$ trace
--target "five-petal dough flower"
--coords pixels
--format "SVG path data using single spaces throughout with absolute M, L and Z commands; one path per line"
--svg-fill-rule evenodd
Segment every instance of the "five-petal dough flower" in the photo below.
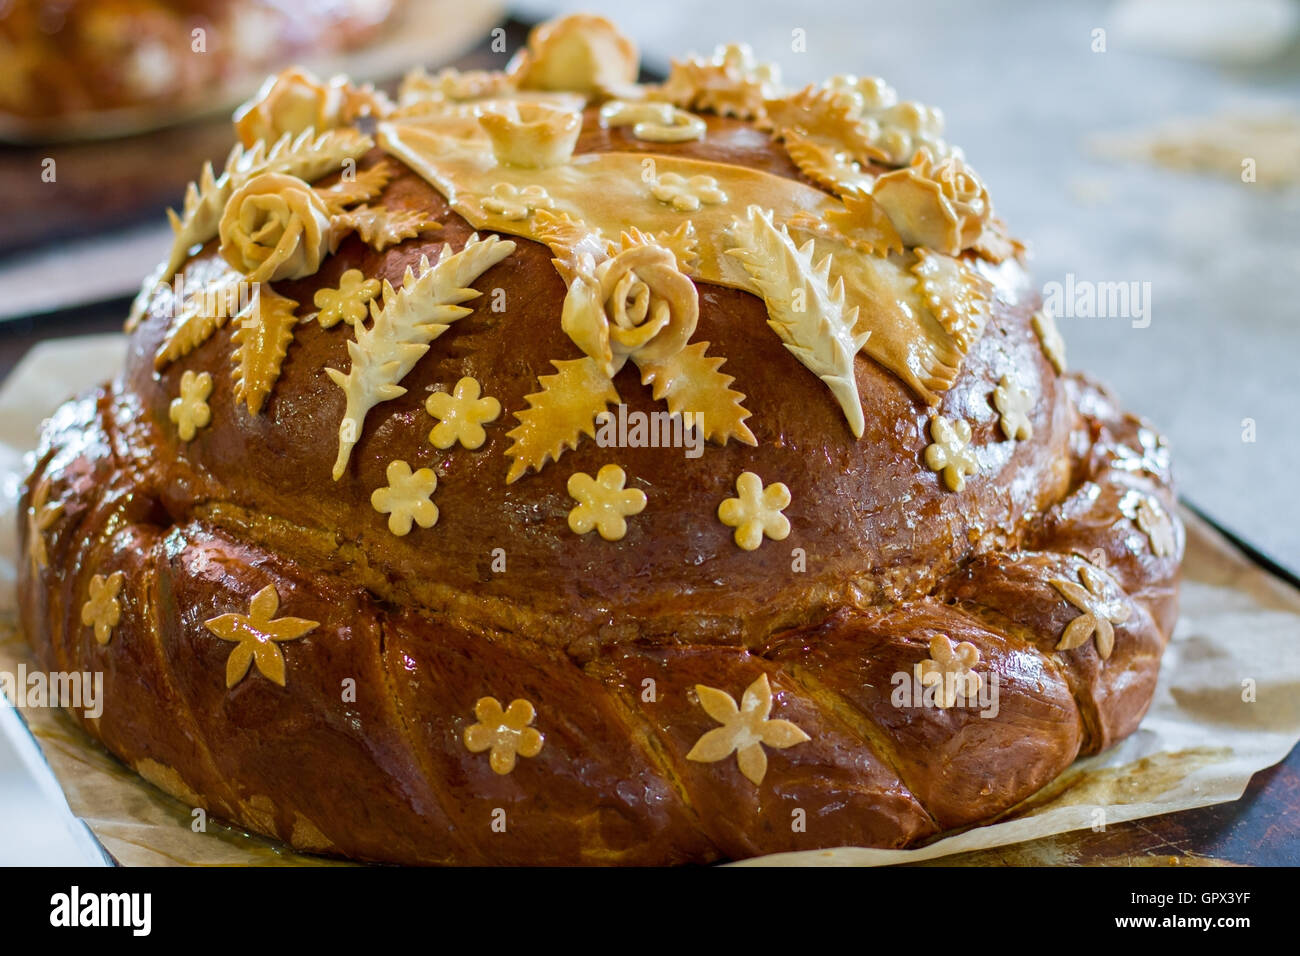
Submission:
M 623 539 L 627 530 L 626 516 L 638 514 L 645 508 L 647 501 L 645 493 L 638 489 L 625 489 L 626 474 L 618 465 L 607 464 L 600 469 L 595 479 L 581 471 L 571 476 L 567 484 L 568 492 L 579 504 L 569 512 L 568 520 L 569 528 L 577 534 L 586 534 L 595 528 L 607 542 Z
M 487 439 L 483 424 L 494 421 L 501 413 L 501 403 L 494 397 L 481 397 L 481 386 L 473 377 L 461 377 L 451 394 L 444 392 L 434 392 L 426 399 L 426 411 L 440 422 L 429 433 L 429 441 L 437 448 L 444 450 L 453 447 L 458 441 L 467 449 L 473 450 L 481 447 Z
M 410 532 L 413 522 L 426 529 L 435 526 L 439 516 L 439 509 L 430 499 L 437 485 L 437 476 L 430 468 L 422 468 L 412 472 L 411 468 L 404 460 L 393 460 L 385 471 L 388 485 L 373 492 L 371 498 L 372 505 L 377 512 L 389 514 L 388 526 L 393 535 L 403 536 Z
M 952 708 L 959 697 L 968 701 L 975 698 L 983 683 L 983 676 L 972 670 L 980 659 L 980 653 L 974 644 L 964 641 L 955 645 L 946 635 L 934 635 L 929 644 L 930 657 L 914 665 L 916 677 L 921 686 L 937 685 L 935 704 L 941 708 Z
M 783 749 L 812 739 L 804 731 L 790 721 L 769 718 L 773 703 L 772 691 L 767 677 L 764 673 L 745 690 L 740 705 L 725 691 L 698 684 L 695 688 L 701 706 L 707 714 L 722 725 L 702 735 L 685 757 L 690 760 L 702 762 L 717 762 L 736 752 L 740 772 L 757 786 L 766 774 L 767 757 L 762 745 Z
M 529 218 L 538 209 L 553 209 L 554 202 L 544 187 L 535 183 L 520 188 L 509 182 L 498 182 L 492 188 L 492 195 L 482 200 L 481 206 L 487 211 L 496 214 L 509 221 L 519 221 Z
M 93 627 L 96 640 L 100 645 L 105 645 L 110 641 L 112 629 L 119 623 L 121 608 L 117 598 L 124 580 L 123 571 L 114 571 L 108 578 L 96 573 L 90 581 L 88 589 L 89 595 L 81 610 L 81 621 L 84 626 Z
M 659 201 L 670 205 L 679 212 L 696 212 L 702 204 L 712 205 L 726 202 L 728 196 L 719 186 L 715 178 L 705 175 L 697 175 L 687 178 L 679 174 L 669 172 L 657 177 L 651 188 L 652 195 Z
M 366 279 L 360 270 L 350 268 L 341 275 L 337 289 L 323 288 L 316 291 L 313 301 L 318 310 L 316 317 L 321 327 L 327 329 L 332 327 L 341 321 L 351 326 L 365 319 L 369 302 L 379 294 L 382 283 L 376 278 Z
M 1116 588 L 1108 574 L 1085 564 L 1079 571 L 1083 586 L 1076 582 L 1055 578 L 1050 582 L 1067 601 L 1081 612 L 1065 629 L 1055 650 L 1070 650 L 1082 645 L 1095 635 L 1097 651 L 1102 659 L 1108 659 L 1114 647 L 1114 624 L 1123 623 L 1130 615 L 1130 608 L 1123 600 L 1113 596 Z
M 279 595 L 274 585 L 267 585 L 253 596 L 248 615 L 229 613 L 205 622 L 205 627 L 218 638 L 237 643 L 227 660 L 226 683 L 228 688 L 234 687 L 247 673 L 251 664 L 255 662 L 259 672 L 278 685 L 285 686 L 285 660 L 276 643 L 301 638 L 319 626 L 319 622 L 293 617 L 275 618 L 279 608 Z
M 497 698 L 483 696 L 475 704 L 475 716 L 478 722 L 464 729 L 464 743 L 468 750 L 474 753 L 490 750 L 489 764 L 494 772 L 501 775 L 510 773 L 515 768 L 517 756 L 532 758 L 540 753 L 545 737 L 531 725 L 535 717 L 535 709 L 529 701 L 516 698 L 504 712 Z
M 211 412 L 206 399 L 211 395 L 213 384 L 211 374 L 205 371 L 197 374 L 190 369 L 183 373 L 180 383 L 180 396 L 171 402 L 169 408 L 169 417 L 177 426 L 180 438 L 184 441 L 191 441 L 199 429 L 207 426 L 211 420 Z
M 954 422 L 936 414 L 932 419 L 930 429 L 933 441 L 925 450 L 925 462 L 931 470 L 942 473 L 945 484 L 951 491 L 960 492 L 964 489 L 966 475 L 974 474 L 978 469 L 978 461 L 970 448 L 971 428 L 965 420 L 959 419 Z
M 739 497 L 726 499 L 719 506 L 717 513 L 719 520 L 725 525 L 735 528 L 734 539 L 739 548 L 752 551 L 758 548 L 765 537 L 778 541 L 784 540 L 790 533 L 790 521 L 781 513 L 791 502 L 791 493 L 785 483 L 777 482 L 764 487 L 761 478 L 753 472 L 745 472 L 736 478 L 735 486 Z
M 994 404 L 1000 416 L 1000 424 L 1005 437 L 1010 440 L 1026 440 L 1032 437 L 1033 430 L 1029 415 L 1033 406 L 1029 392 L 1013 375 L 1003 375 L 993 393 Z

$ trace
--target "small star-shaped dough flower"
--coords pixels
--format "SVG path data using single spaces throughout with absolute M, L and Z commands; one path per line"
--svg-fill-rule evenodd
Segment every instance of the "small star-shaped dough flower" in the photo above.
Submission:
M 1153 496 L 1143 496 L 1137 508 L 1135 522 L 1139 529 L 1147 536 L 1153 554 L 1158 557 L 1164 557 L 1174 554 L 1177 547 L 1172 523 L 1166 511 Z
M 280 686 L 285 686 L 285 660 L 276 643 L 301 638 L 319 626 L 318 622 L 294 617 L 276 618 L 280 600 L 275 585 L 267 585 L 253 596 L 248 615 L 229 613 L 205 622 L 205 627 L 218 638 L 237 643 L 227 660 L 226 683 L 228 688 L 234 687 L 247 673 L 251 664 L 255 662 L 260 673 Z
M 602 538 L 608 541 L 621 540 L 627 532 L 625 517 L 640 513 L 646 507 L 647 497 L 640 489 L 625 489 L 626 475 L 621 467 L 610 464 L 601 467 L 595 479 L 581 471 L 572 475 L 567 482 L 568 494 L 580 503 L 568 515 L 568 526 L 577 534 L 585 534 L 596 528 Z
M 119 623 L 121 607 L 117 598 L 124 580 L 123 572 L 119 570 L 114 572 L 107 578 L 99 574 L 93 576 L 88 586 L 89 596 L 81 610 L 81 621 L 84 626 L 93 627 L 96 640 L 101 645 L 105 645 L 110 641 L 112 629 Z
M 778 541 L 784 540 L 790 532 L 790 521 L 781 513 L 791 502 L 791 493 L 785 483 L 777 482 L 764 487 L 761 478 L 753 472 L 745 472 L 736 478 L 735 486 L 739 497 L 726 499 L 718 507 L 717 514 L 720 521 L 726 526 L 735 528 L 734 539 L 739 548 L 749 551 L 757 549 L 765 537 Z
M 1000 415 L 1000 424 L 1004 434 L 1010 440 L 1026 440 L 1032 437 L 1033 430 L 1029 415 L 1033 407 L 1030 394 L 1013 375 L 1003 375 L 993 393 L 994 404 Z
M 34 575 L 48 565 L 48 552 L 45 539 L 45 533 L 63 512 L 63 505 L 59 502 L 49 503 L 50 482 L 47 476 L 35 488 L 27 512 L 27 541 L 28 555 Z
M 1039 340 L 1044 354 L 1059 374 L 1064 374 L 1067 369 L 1065 342 L 1050 312 L 1040 309 L 1033 314 L 1031 324 Z
M 206 427 L 211 419 L 211 412 L 206 399 L 211 395 L 213 384 L 211 374 L 205 371 L 197 374 L 190 369 L 183 373 L 180 383 L 180 396 L 172 401 L 169 408 L 169 417 L 177 425 L 180 438 L 187 442 L 193 439 L 198 429 Z
M 464 447 L 471 450 L 480 448 L 486 440 L 486 432 L 482 426 L 495 420 L 501 413 L 501 403 L 494 397 L 481 397 L 481 386 L 473 377 L 460 378 L 452 393 L 438 392 L 431 394 L 426 401 L 426 411 L 440 422 L 429 433 L 429 440 L 437 449 L 449 449 L 459 441 Z
M 697 684 L 695 688 L 701 706 L 707 714 L 722 725 L 702 735 L 685 757 L 689 760 L 704 762 L 717 762 L 736 752 L 740 772 L 757 786 L 766 774 L 767 760 L 763 745 L 783 749 L 812 739 L 803 730 L 789 721 L 769 718 L 773 703 L 772 692 L 767 676 L 763 674 L 745 690 L 739 707 L 726 691 Z
M 430 499 L 437 485 L 437 476 L 430 468 L 421 468 L 413 473 L 409 465 L 403 460 L 393 460 L 386 469 L 387 487 L 376 489 L 371 496 L 372 505 L 377 512 L 389 514 L 388 527 L 393 534 L 403 536 L 410 532 L 413 522 L 426 529 L 435 526 L 439 516 L 439 509 Z
M 365 279 L 361 270 L 349 269 L 341 275 L 337 289 L 323 288 L 316 291 L 313 301 L 318 311 L 316 318 L 322 328 L 331 328 L 341 321 L 351 326 L 364 320 L 367 314 L 367 304 L 379 294 L 382 283 L 376 278 Z
M 710 205 L 726 202 L 728 196 L 719 186 L 715 178 L 705 175 L 698 175 L 687 178 L 679 174 L 669 172 L 657 177 L 651 189 L 654 198 L 673 207 L 676 211 L 685 212 L 697 211 L 702 203 Z
M 1112 625 L 1124 622 L 1130 615 L 1130 609 L 1126 603 L 1114 596 L 1117 587 L 1107 573 L 1086 564 L 1079 571 L 1083 585 L 1057 577 L 1050 582 L 1067 601 L 1082 612 L 1065 629 L 1056 650 L 1070 650 L 1082 645 L 1095 635 L 1098 653 L 1103 660 L 1110 658 L 1114 645 L 1114 630 Z
M 537 184 L 531 184 L 520 188 L 511 183 L 499 182 L 492 187 L 492 195 L 482 201 L 482 207 L 489 212 L 511 221 L 527 220 L 537 209 L 553 209 L 554 202 L 545 189 Z
M 464 744 L 471 753 L 479 753 L 490 749 L 489 764 L 495 773 L 503 775 L 513 771 L 518 756 L 529 758 L 537 756 L 544 744 L 544 735 L 531 725 L 535 717 L 535 709 L 529 701 L 516 698 L 504 712 L 499 701 L 492 697 L 482 697 L 475 704 L 475 716 L 478 722 L 464 729 Z
M 959 419 L 954 422 L 936 414 L 931 420 L 930 431 L 934 442 L 925 449 L 925 462 L 932 471 L 941 472 L 946 485 L 951 491 L 960 492 L 964 489 L 966 475 L 973 475 L 978 469 L 978 462 L 969 444 L 971 437 L 971 428 L 965 420 Z
M 983 682 L 983 676 L 973 671 L 973 667 L 980 661 L 980 653 L 977 647 L 969 642 L 954 643 L 945 635 L 934 635 L 929 644 L 930 658 L 915 664 L 915 672 L 918 682 L 924 686 L 937 685 L 936 704 L 941 708 L 952 708 L 959 697 L 968 701 L 977 697 Z

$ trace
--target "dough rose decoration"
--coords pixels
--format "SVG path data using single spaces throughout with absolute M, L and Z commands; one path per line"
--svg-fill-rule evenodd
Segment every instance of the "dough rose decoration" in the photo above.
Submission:
M 980 652 L 974 644 L 965 641 L 956 644 L 945 635 L 935 635 L 929 642 L 930 657 L 915 664 L 915 676 L 920 685 L 936 687 L 935 704 L 945 710 L 955 706 L 958 700 L 972 701 L 976 698 L 983 684 L 983 676 L 972 669 L 980 660 Z
M 330 217 L 324 202 L 307 182 L 287 174 L 266 173 L 249 180 L 231 195 L 219 224 L 220 254 L 251 282 L 301 278 L 314 273 L 331 249 Z
M 526 396 L 530 406 L 515 415 L 521 424 L 507 434 L 514 440 L 506 453 L 513 461 L 506 480 L 513 483 L 530 468 L 540 470 L 548 460 L 557 460 L 567 448 L 575 448 L 584 434 L 594 438 L 598 415 L 620 399 L 612 380 L 629 360 L 639 368 L 642 384 L 652 386 L 654 399 L 667 401 L 670 413 L 703 430 L 705 438 L 724 445 L 731 437 L 752 445 L 757 442 L 743 421 L 750 415 L 741 404 L 745 396 L 728 388 L 733 378 L 718 371 L 724 360 L 705 355 L 709 342 L 688 343 L 698 322 L 698 295 L 694 283 L 681 272 L 676 255 L 642 234 L 625 233 L 619 249 L 562 217 L 550 217 L 545 238 L 559 257 L 555 263 L 569 283 L 561 314 L 561 327 L 587 357 L 579 360 L 553 361 L 558 374 L 539 378 L 543 391 Z
M 739 497 L 725 499 L 717 509 L 718 519 L 725 525 L 735 529 L 734 540 L 739 547 L 748 551 L 757 550 L 765 537 L 778 541 L 784 540 L 790 533 L 790 523 L 782 512 L 792 501 L 788 486 L 779 482 L 764 486 L 760 477 L 752 472 L 745 472 L 737 477 L 735 485 Z
M 725 691 L 704 685 L 696 685 L 695 689 L 700 705 L 710 717 L 722 725 L 704 734 L 686 755 L 686 759 L 701 762 L 718 762 L 736 753 L 740 772 L 756 786 L 765 778 L 768 762 L 763 746 L 784 749 L 812 739 L 803 730 L 788 720 L 770 718 L 774 700 L 767 675 L 763 674 L 744 691 L 740 705 Z
M 228 613 L 206 621 L 204 627 L 222 640 L 236 643 L 227 660 L 225 685 L 231 689 L 245 676 L 253 662 L 262 675 L 283 688 L 286 681 L 286 668 L 283 654 L 277 645 L 282 642 L 300 639 L 318 627 L 319 622 L 293 617 L 277 618 L 281 599 L 274 585 L 268 585 L 255 594 L 251 600 L 248 614 Z
M 1056 648 L 1059 652 L 1080 647 L 1094 637 L 1098 654 L 1104 660 L 1109 658 L 1114 648 L 1115 637 L 1113 625 L 1122 623 L 1130 617 L 1131 609 L 1119 594 L 1119 587 L 1107 573 L 1090 565 L 1083 565 L 1079 571 L 1079 581 L 1072 581 L 1062 578 L 1054 578 L 1049 582 L 1064 598 L 1080 612 L 1066 627 Z
M 876 202 L 888 215 L 905 243 L 915 246 L 924 246 L 952 256 L 976 244 L 991 213 L 991 207 L 986 188 L 974 171 L 956 154 L 936 163 L 928 149 L 922 148 L 910 166 L 884 174 L 877 179 L 872 193 Z
M 526 46 L 507 68 L 507 72 L 522 90 L 569 91 L 593 95 L 635 83 L 639 69 L 639 55 L 636 45 L 605 17 L 578 14 L 537 25 L 530 32 Z
M 473 753 L 489 752 L 489 766 L 498 775 L 507 775 L 516 767 L 517 757 L 534 758 L 541 752 L 545 736 L 532 725 L 536 715 L 534 706 L 528 700 L 516 699 L 504 711 L 496 697 L 482 697 L 475 704 L 476 723 L 466 728 L 463 737 L 466 748 Z
M 383 95 L 371 89 L 356 89 L 343 76 L 337 76 L 324 83 L 308 71 L 293 66 L 269 78 L 254 96 L 239 107 L 234 114 L 234 126 L 240 140 L 247 148 L 260 140 L 271 142 L 287 133 L 297 135 L 307 130 L 326 131 L 351 123 L 364 113 L 385 114 L 391 106 Z
M 119 624 L 121 608 L 118 596 L 124 580 L 124 573 L 118 569 L 106 578 L 100 574 L 95 574 L 88 585 L 88 598 L 82 606 L 80 615 L 83 626 L 92 627 L 96 641 L 102 646 L 110 642 L 112 630 Z
M 608 464 L 602 467 L 595 478 L 581 472 L 573 474 L 567 482 L 568 494 L 580 503 L 570 511 L 568 518 L 569 527 L 575 534 L 586 534 L 595 529 L 605 541 L 620 541 L 627 533 L 626 517 L 641 513 L 646 506 L 647 496 L 639 489 L 625 489 L 627 474 L 617 465 Z

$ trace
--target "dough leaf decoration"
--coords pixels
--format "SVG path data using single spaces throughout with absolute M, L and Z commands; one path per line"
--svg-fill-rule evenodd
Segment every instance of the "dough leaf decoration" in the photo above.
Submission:
M 754 447 L 758 441 L 744 422 L 752 414 L 742 405 L 746 395 L 728 387 L 735 379 L 719 370 L 725 360 L 720 357 L 705 355 L 709 342 L 693 342 L 675 355 L 657 362 L 638 363 L 643 385 L 652 386 L 653 398 L 666 401 L 670 412 L 701 428 L 705 439 L 722 445 L 731 437 Z
M 194 246 L 207 242 L 217 235 L 220 221 L 227 202 L 236 188 L 253 177 L 265 173 L 283 173 L 308 181 L 317 179 L 364 155 L 374 144 L 371 137 L 347 128 L 328 131 L 318 136 L 312 128 L 296 136 L 287 133 L 269 147 L 262 140 L 247 149 L 237 144 L 229 154 L 222 175 L 215 176 L 210 162 L 204 165 L 198 181 L 188 185 L 180 214 L 167 210 L 174 234 L 172 248 L 167 259 L 146 280 L 133 302 L 126 324 L 126 331 L 132 332 L 143 316 L 158 285 L 170 281 L 185 262 Z
M 525 396 L 530 406 L 516 414 L 520 424 L 506 435 L 514 441 L 505 452 L 512 460 L 506 483 L 516 482 L 530 467 L 539 472 L 548 460 L 558 460 L 565 450 L 575 448 L 583 435 L 595 438 L 596 418 L 609 405 L 620 401 L 617 391 L 600 363 L 590 357 L 580 359 L 564 361 L 552 360 L 557 374 L 538 377 L 543 390 Z
M 220 260 L 222 270 L 216 277 L 201 285 L 197 292 L 185 298 L 157 350 L 154 359 L 155 369 L 160 371 L 172 362 L 187 355 L 203 344 L 232 317 L 240 311 L 238 300 L 244 276 Z
M 854 370 L 854 359 L 871 334 L 870 330 L 856 333 L 858 307 L 846 308 L 842 278 L 831 284 L 831 258 L 828 254 L 820 263 L 813 263 L 814 245 L 812 240 L 797 248 L 785 226 L 777 228 L 770 213 L 753 204 L 747 211 L 746 220 L 737 220 L 732 233 L 740 244 L 727 252 L 740 260 L 766 303 L 770 326 L 793 355 L 826 384 L 842 408 L 853 434 L 860 439 L 866 426 Z
M 371 202 L 381 194 L 393 177 L 395 172 L 391 164 L 384 159 L 372 166 L 356 172 L 353 178 L 340 181 L 328 187 L 316 190 L 332 216 L 342 212 L 347 208 L 358 204 Z
M 296 324 L 298 303 L 273 291 L 268 283 L 257 283 L 249 305 L 238 315 L 238 325 L 231 337 L 235 400 L 245 402 L 251 415 L 259 414 L 279 375 Z
M 420 210 L 394 210 L 381 206 L 362 205 L 354 209 L 334 215 L 331 219 L 331 226 L 338 238 L 350 231 L 355 231 L 362 240 L 373 249 L 380 252 L 407 239 L 415 237 L 427 231 L 441 228 L 441 224 L 427 218 Z
M 339 427 L 339 451 L 333 470 L 334 481 L 343 475 L 367 414 L 375 405 L 401 396 L 407 390 L 399 384 L 451 323 L 472 312 L 461 304 L 481 294 L 470 287 L 484 272 L 510 255 L 516 244 L 493 235 L 480 240 L 477 233 L 471 235 L 461 251 L 452 255 L 450 245 L 444 245 L 435 264 L 422 257 L 418 273 L 408 267 L 399 292 L 385 280 L 381 304 L 370 302 L 372 324 L 368 327 L 354 326 L 355 338 L 347 344 L 352 366 L 346 374 L 338 369 L 326 369 L 327 374 L 346 394 L 346 409 Z

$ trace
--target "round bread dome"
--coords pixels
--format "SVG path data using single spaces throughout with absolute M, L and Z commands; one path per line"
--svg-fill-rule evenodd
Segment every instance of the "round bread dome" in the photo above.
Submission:
M 1174 615 L 1182 543 L 1163 440 L 1091 382 L 1065 373 L 1063 346 L 979 177 L 941 136 L 941 117 L 875 80 L 844 76 L 794 92 L 740 47 L 677 62 L 663 85 L 636 85 L 635 47 L 600 17 L 549 23 L 504 73 L 411 75 L 397 98 L 291 71 L 240 111 L 239 145 L 219 177 L 207 169 L 175 216 L 176 248 L 136 299 L 125 372 L 51 419 L 26 496 L 23 624 L 47 663 L 106 672 L 106 711 L 87 728 L 147 778 L 184 800 L 303 849 L 405 863 L 669 863 L 843 845 L 904 846 L 1001 813 L 1040 789 L 1075 759 L 1131 733 L 1147 707 Z

